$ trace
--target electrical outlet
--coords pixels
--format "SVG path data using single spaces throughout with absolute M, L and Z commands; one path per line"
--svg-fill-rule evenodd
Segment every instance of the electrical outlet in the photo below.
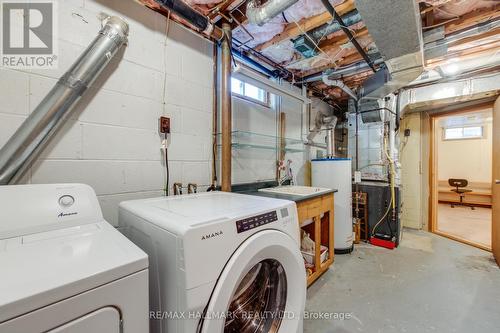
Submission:
M 169 134 L 170 132 L 170 118 L 161 116 L 159 120 L 159 129 L 160 133 L 164 133 Z

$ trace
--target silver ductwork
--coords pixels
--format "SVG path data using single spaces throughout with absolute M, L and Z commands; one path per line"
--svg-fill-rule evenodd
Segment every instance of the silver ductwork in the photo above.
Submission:
M 382 98 L 415 80 L 423 72 L 423 43 L 420 13 L 417 3 L 413 0 L 380 0 L 376 1 L 370 0 L 356 0 L 356 6 L 362 18 L 380 53 L 385 60 L 386 68 L 377 72 L 373 77 L 367 80 L 361 91 L 363 97 L 372 98 Z
M 326 134 L 326 152 L 327 158 L 333 158 L 336 156 L 335 149 L 335 127 L 327 129 Z
M 74 106 L 91 85 L 121 47 L 126 43 L 129 29 L 128 24 L 119 17 L 110 17 L 98 35 L 71 67 L 61 78 L 41 102 L 0 150 L 0 185 L 10 184 L 16 181 L 27 166 L 45 146 L 67 117 Z
M 449 45 L 468 38 L 479 36 L 491 32 L 500 28 L 500 19 L 495 19 L 482 22 L 477 25 L 453 34 L 446 36 L 444 26 L 439 27 L 425 32 L 423 36 L 425 44 L 424 47 L 425 59 L 430 59 L 444 56 L 448 53 Z
M 308 144 L 312 144 L 315 136 L 324 128 L 331 129 L 335 129 L 338 119 L 333 113 L 333 109 L 329 108 L 324 110 L 323 109 L 319 109 L 315 117 L 314 124 L 314 128 L 310 132 L 307 137 Z
M 299 0 L 269 0 L 263 4 L 261 0 L 250 0 L 247 5 L 246 11 L 246 15 L 249 22 L 257 25 L 261 26 L 268 22 L 273 18 L 295 4 Z
M 475 101 L 483 100 L 497 96 L 500 92 L 500 74 L 496 73 L 473 78 L 442 83 L 438 83 L 421 87 L 412 88 L 401 91 L 399 99 L 399 110 L 401 110 L 401 118 L 406 112 L 423 111 L 428 111 L 432 109 L 444 108 L 450 105 Z
M 328 78 L 328 72 L 325 72 L 322 77 L 322 80 L 326 85 L 340 88 L 343 91 L 347 94 L 353 99 L 357 101 L 358 99 L 357 95 L 342 81 L 340 80 L 332 80 Z
M 457 33 L 445 37 L 444 31 L 444 27 L 440 27 L 432 30 L 427 31 L 424 35 L 424 47 L 425 59 L 430 59 L 448 54 L 448 45 L 470 37 L 478 36 L 487 32 L 500 28 L 500 19 L 487 21 L 475 26 Z M 362 61 L 352 65 L 336 69 L 328 72 L 328 79 L 339 79 L 345 76 L 350 76 L 369 69 L 368 63 Z M 308 83 L 322 80 L 323 74 L 321 73 L 306 77 L 303 81 Z M 421 79 L 434 78 L 442 78 L 431 71 L 430 73 L 426 72 L 422 73 L 416 80 L 421 81 Z M 375 66 L 384 63 L 383 59 L 379 58 L 374 61 Z
M 323 75 L 326 73 L 328 76 L 328 78 L 333 80 L 342 78 L 342 77 L 356 74 L 359 72 L 370 69 L 369 65 L 365 61 L 361 61 L 351 65 L 334 69 L 336 70 L 328 70 L 322 73 L 317 74 L 309 76 L 303 79 L 303 82 L 309 83 L 312 82 L 319 81 L 323 80 Z M 374 65 L 379 65 L 383 63 L 383 59 L 380 58 L 373 61 Z

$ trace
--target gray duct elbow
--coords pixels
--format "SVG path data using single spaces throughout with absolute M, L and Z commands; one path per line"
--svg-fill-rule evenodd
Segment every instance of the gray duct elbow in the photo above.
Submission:
M 333 86 L 339 88 L 347 94 L 353 99 L 357 101 L 358 99 L 357 95 L 342 81 L 340 80 L 332 80 L 328 78 L 328 74 L 327 73 L 323 73 L 322 78 L 323 83 L 324 83 L 329 86 Z
M 268 22 L 273 18 L 287 9 L 297 2 L 299 0 L 268 0 L 265 4 L 261 5 L 261 1 L 257 0 L 252 0 L 247 3 L 246 15 L 250 23 L 252 23 L 261 26 Z

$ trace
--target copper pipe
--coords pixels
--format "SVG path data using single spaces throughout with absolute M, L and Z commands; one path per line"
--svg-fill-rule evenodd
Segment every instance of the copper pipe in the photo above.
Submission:
M 224 35 L 221 45 L 222 49 L 222 56 L 221 91 L 221 98 L 222 142 L 221 157 L 222 161 L 221 166 L 221 187 L 222 191 L 231 192 L 231 171 L 232 129 L 231 92 L 231 55 L 232 33 L 230 24 L 224 23 L 222 27 Z

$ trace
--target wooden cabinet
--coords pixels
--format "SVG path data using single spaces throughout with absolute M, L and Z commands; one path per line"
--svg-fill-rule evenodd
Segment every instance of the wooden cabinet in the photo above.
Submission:
M 298 202 L 297 205 L 300 228 L 308 233 L 315 242 L 314 265 L 314 271 L 307 278 L 308 287 L 323 274 L 331 265 L 334 261 L 334 194 L 331 193 Z M 321 245 L 328 247 L 328 258 L 323 262 L 321 262 Z

